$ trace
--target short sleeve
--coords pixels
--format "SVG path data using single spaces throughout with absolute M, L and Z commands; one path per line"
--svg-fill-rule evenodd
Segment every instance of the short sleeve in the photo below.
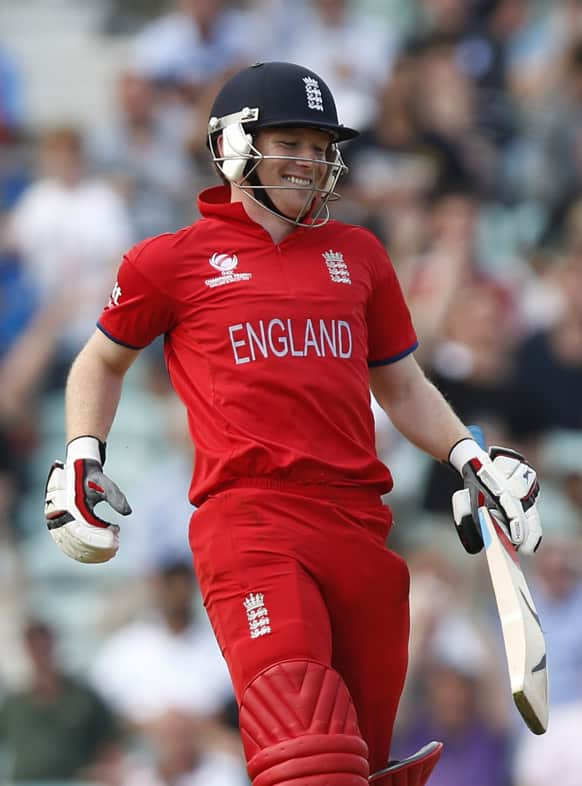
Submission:
M 108 302 L 103 311 L 97 324 L 98 328 L 113 341 L 132 349 L 142 349 L 151 343 L 156 337 L 169 331 L 176 322 L 176 303 L 162 288 L 147 275 L 148 264 L 136 264 L 141 252 L 133 249 L 124 258 Z
M 372 291 L 369 298 L 367 312 L 368 336 L 368 366 L 384 365 L 397 361 L 414 351 L 418 345 L 418 341 L 409 310 L 404 298 L 401 286 L 391 261 L 381 244 L 374 237 L 374 248 L 372 249 L 373 277 Z

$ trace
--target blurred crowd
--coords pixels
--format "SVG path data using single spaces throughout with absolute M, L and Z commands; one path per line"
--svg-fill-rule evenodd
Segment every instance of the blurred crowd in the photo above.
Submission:
M 322 74 L 336 96 L 341 120 L 363 132 L 342 151 L 350 169 L 333 216 L 370 227 L 384 241 L 402 282 L 420 338 L 418 359 L 467 423 L 481 424 L 488 442 L 521 449 L 539 470 L 545 544 L 525 565 L 547 638 L 551 689 L 550 729 L 539 738 L 524 730 L 511 701 L 492 596 L 482 557 L 466 556 L 451 525 L 450 498 L 459 483 L 453 471 L 426 458 L 400 438 L 384 414 L 376 412 L 378 451 L 395 475 L 393 546 L 408 558 L 412 576 L 411 666 L 397 727 L 394 756 L 407 755 L 430 738 L 445 741 L 445 753 L 430 782 L 436 786 L 580 786 L 582 710 L 582 4 L 577 0 L 369 0 L 84 0 L 102 8 L 93 34 L 96 40 L 124 39 L 128 55 L 116 78 L 111 112 L 86 124 L 31 124 L 24 67 L 0 31 L 0 611 L 0 783 L 94 783 L 107 786 L 245 786 L 246 780 L 228 674 L 206 619 L 190 564 L 186 530 L 191 510 L 185 498 L 193 459 L 183 413 L 169 387 L 157 342 L 133 366 L 108 449 L 108 471 L 126 492 L 135 513 L 122 527 L 120 554 L 107 566 L 78 566 L 56 551 L 43 525 L 42 500 L 46 471 L 64 449 L 63 386 L 69 364 L 93 330 L 124 251 L 140 238 L 181 227 L 197 219 L 195 193 L 215 181 L 206 146 L 207 107 L 224 78 L 243 65 L 268 58 L 298 62 Z

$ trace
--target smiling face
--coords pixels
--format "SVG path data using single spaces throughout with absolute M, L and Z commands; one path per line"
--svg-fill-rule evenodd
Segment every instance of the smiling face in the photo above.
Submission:
M 329 166 L 325 163 L 332 139 L 328 132 L 309 128 L 283 128 L 262 129 L 256 136 L 255 145 L 264 157 L 256 170 L 256 174 L 261 184 L 265 186 L 265 191 L 277 209 L 284 215 L 294 219 L 307 213 L 317 193 L 315 189 L 323 188 L 329 173 Z

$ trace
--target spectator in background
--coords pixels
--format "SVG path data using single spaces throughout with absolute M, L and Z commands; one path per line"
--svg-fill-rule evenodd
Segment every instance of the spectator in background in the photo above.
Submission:
M 546 637 L 550 678 L 550 725 L 542 738 L 523 733 L 518 738 L 514 756 L 514 786 L 546 786 L 550 783 L 558 783 L 562 786 L 578 786 L 582 769 L 582 750 L 579 739 L 582 725 L 582 508 L 565 508 L 563 500 L 553 495 L 547 499 L 542 511 L 546 534 L 542 559 L 533 566 L 531 587 Z M 578 475 L 578 483 L 582 483 L 582 438 L 579 432 L 572 432 L 565 440 L 563 435 L 554 441 L 552 453 L 547 455 L 547 460 L 562 459 L 562 471 Z
M 35 287 L 25 274 L 20 256 L 15 250 L 10 248 L 7 239 L 7 232 L 8 214 L 0 209 L 0 361 L 18 337 L 25 329 L 37 308 Z
M 561 279 L 562 275 L 559 252 L 550 248 L 539 246 L 534 248 L 524 256 L 526 266 L 517 300 L 518 316 L 521 339 L 549 328 L 558 321 L 563 311 L 563 300 Z
M 132 67 L 137 73 L 154 82 L 179 88 L 195 100 L 202 93 L 216 89 L 217 83 L 223 79 L 227 71 L 250 61 L 255 58 L 252 18 L 233 8 L 228 0 L 173 0 L 171 9 L 146 25 L 135 37 L 133 52 Z
M 132 510 L 140 523 L 138 527 L 129 527 L 125 529 L 124 559 L 133 575 L 148 575 L 159 566 L 160 555 L 166 555 L 189 564 L 191 560 L 191 552 L 188 540 L 188 532 L 184 524 L 192 516 L 193 508 L 183 492 L 191 480 L 194 454 L 188 431 L 187 420 L 183 407 L 170 384 L 159 342 L 145 352 L 145 378 L 148 388 L 159 402 L 160 418 L 167 448 L 162 454 L 156 449 L 147 464 L 147 471 L 140 473 L 138 483 L 132 488 L 132 499 L 136 500 Z M 159 482 L 160 475 L 164 477 L 164 483 Z
M 18 335 L 12 336 L 10 346 L 0 357 L 0 441 L 4 442 L 4 459 L 10 467 L 10 474 L 20 495 L 30 489 L 30 467 L 39 446 L 39 399 L 45 387 L 45 375 L 51 374 L 51 366 L 67 314 L 66 309 L 70 301 L 66 298 L 58 297 L 53 301 L 49 301 L 34 313 Z M 10 525 L 14 535 L 22 535 L 18 505 L 15 504 L 10 517 Z M 15 286 L 9 294 L 16 296 L 19 290 Z
M 322 75 L 329 86 L 336 100 L 340 121 L 349 126 L 364 127 L 376 117 L 380 92 L 390 77 L 393 62 L 399 45 L 381 19 L 351 9 L 348 0 L 313 0 L 288 46 L 275 59 L 300 63 Z
M 494 146 L 500 149 L 512 139 L 517 131 L 514 102 L 508 85 L 508 70 L 513 44 L 517 36 L 524 30 L 529 19 L 530 8 L 526 0 L 480 0 L 470 3 L 465 0 L 421 0 L 424 24 L 420 28 L 420 32 L 412 37 L 409 46 L 413 50 L 445 46 L 450 47 L 452 58 L 460 75 L 471 82 L 479 93 L 477 124 Z M 448 92 L 441 88 L 438 92 L 446 97 Z
M 232 744 L 231 733 L 220 720 L 220 715 L 233 697 L 227 669 L 207 621 L 196 609 L 200 602 L 191 562 L 165 554 L 165 562 L 159 564 L 151 579 L 154 613 L 149 617 L 132 621 L 106 638 L 91 667 L 92 684 L 128 727 L 141 731 L 167 711 L 179 709 L 203 719 L 206 734 L 228 745 Z
M 252 16 L 252 22 L 256 36 L 257 46 L 252 59 L 273 60 L 282 60 L 290 47 L 294 44 L 298 34 L 304 32 L 313 12 L 311 0 L 245 0 L 244 5 Z
M 475 281 L 479 274 L 479 263 L 477 257 L 476 239 L 479 214 L 479 202 L 469 190 L 453 189 L 435 195 L 427 208 L 422 229 L 422 247 L 416 255 L 404 260 L 404 269 L 400 271 L 410 308 L 416 322 L 423 362 L 429 363 L 434 349 L 443 336 L 446 321 L 449 317 L 460 291 L 471 282 Z
M 430 37 L 446 38 L 455 41 L 462 40 L 464 35 L 471 29 L 476 20 L 477 3 L 468 3 L 463 0 L 417 0 L 418 14 L 414 32 L 408 44 L 411 46 Z
M 560 78 L 553 93 L 543 105 L 544 111 L 538 113 L 538 124 L 543 140 L 544 166 L 540 191 L 549 210 L 548 226 L 544 240 L 546 244 L 559 245 L 572 202 L 581 198 L 582 192 L 582 23 L 581 21 L 578 36 L 563 54 Z
M 441 759 L 442 771 L 436 768 L 430 779 L 430 786 L 496 786 L 509 786 L 510 745 L 511 741 L 506 707 L 507 697 L 501 661 L 493 644 L 494 640 L 476 598 L 482 595 L 485 584 L 476 565 L 469 566 L 462 558 L 462 548 L 455 534 L 448 531 L 435 535 L 434 529 L 429 540 L 409 540 L 411 579 L 411 618 L 410 667 L 399 715 L 394 744 L 395 756 L 424 739 L 441 739 L 445 744 Z
M 544 520 L 548 526 L 548 536 L 544 543 L 544 553 L 540 563 L 532 567 L 532 587 L 538 612 L 542 621 L 548 649 L 548 666 L 551 676 L 550 704 L 552 711 L 558 706 L 582 701 L 582 545 L 579 538 L 582 533 L 582 510 L 565 512 L 563 503 L 553 507 L 550 500 L 544 507 Z M 578 474 L 582 477 L 582 458 L 578 459 Z M 579 449 L 582 438 L 578 437 Z
M 38 178 L 24 192 L 13 208 L 8 225 L 9 241 L 20 255 L 29 280 L 36 288 L 41 307 L 69 295 L 70 299 L 66 314 L 66 323 L 61 328 L 55 362 L 55 383 L 61 383 L 64 370 L 94 327 L 92 314 L 104 301 L 110 288 L 112 276 L 121 255 L 134 238 L 127 208 L 119 194 L 103 179 L 88 174 L 81 133 L 72 127 L 61 127 L 42 133 L 38 145 Z
M 168 709 L 148 725 L 144 733 L 145 751 L 129 757 L 119 779 L 119 786 L 193 786 L 248 786 L 249 782 L 241 758 L 209 746 L 203 723 L 194 715 L 181 710 Z
M 554 99 L 567 106 L 569 102 L 563 102 L 561 93 L 564 61 L 582 32 L 582 11 L 579 0 L 554 0 L 540 4 L 533 12 L 529 11 L 527 22 L 515 37 L 510 48 L 508 78 L 513 97 L 518 101 L 521 111 L 525 112 L 526 124 L 530 124 L 538 112 L 543 114 Z
M 60 334 L 67 319 L 72 300 L 65 286 L 51 298 L 42 299 L 34 277 L 22 257 L 10 244 L 6 227 L 11 218 L 0 213 L 0 429 L 5 428 L 10 432 L 27 423 L 29 428 L 33 423 L 34 402 L 43 385 L 43 377 L 56 351 Z
M 18 458 L 15 454 L 15 449 L 10 439 L 10 433 L 4 424 L 0 422 L 0 640 L 3 644 L 0 648 L 0 697 L 4 696 L 8 686 L 15 685 L 23 675 L 23 665 L 19 643 L 21 621 L 26 603 L 26 590 L 28 583 L 28 567 L 19 546 L 15 530 L 15 514 L 21 495 L 22 488 Z
M 415 58 L 416 63 L 415 84 L 417 90 L 415 99 L 418 122 L 426 137 L 439 139 L 441 147 L 447 146 L 455 154 L 464 177 L 461 182 L 446 185 L 450 188 L 470 188 L 476 195 L 486 198 L 496 198 L 504 195 L 503 173 L 500 169 L 498 150 L 490 132 L 484 126 L 480 117 L 483 97 L 476 84 L 460 65 L 457 51 L 451 41 L 438 39 L 429 39 L 416 51 Z
M 542 443 L 541 456 L 544 466 L 544 472 L 557 486 L 563 501 L 576 519 L 576 525 L 572 528 L 578 536 L 582 536 L 582 432 L 579 428 L 572 430 L 555 430 L 546 435 Z M 558 518 L 554 512 L 550 514 Z M 553 510 L 549 505 L 548 511 Z
M 402 259 L 393 244 L 401 224 L 412 210 L 429 195 L 438 190 L 462 187 L 467 183 L 468 175 L 459 150 L 438 133 L 424 130 L 419 120 L 417 79 L 418 60 L 407 55 L 399 58 L 396 62 L 391 76 L 380 94 L 378 111 L 373 121 L 358 138 L 349 143 L 346 150 L 346 161 L 350 168 L 346 184 L 346 197 L 351 200 L 350 208 L 361 212 L 361 219 L 369 226 L 375 228 L 387 242 L 395 259 Z
M 563 227 L 564 246 L 566 252 L 571 258 L 572 262 L 575 266 L 577 258 L 579 265 L 582 254 L 582 190 L 580 195 L 572 201 L 567 211 Z
M 98 127 L 91 135 L 88 150 L 97 170 L 109 177 L 125 197 L 128 204 L 136 237 L 145 238 L 166 231 L 174 231 L 191 221 L 194 211 L 195 171 L 186 149 L 190 129 L 169 122 L 153 83 L 137 73 L 126 71 L 118 76 L 116 93 L 117 103 L 113 119 L 105 126 Z
M 262 44 L 265 37 L 263 22 L 254 10 L 244 11 L 236 8 L 230 0 L 173 0 L 168 10 L 146 25 L 135 36 L 129 70 L 150 82 L 155 87 L 157 115 L 164 120 L 165 128 L 178 129 L 195 166 L 209 182 L 213 180 L 213 170 L 209 167 L 206 147 L 207 119 L 214 95 L 227 77 L 239 68 L 262 57 Z
M 22 81 L 19 66 L 8 50 L 0 43 L 0 146 L 13 142 L 23 129 L 24 121 L 24 102 Z
M 9 536 L 18 540 L 22 534 L 18 500 L 30 489 L 30 465 L 39 446 L 38 423 L 37 419 L 39 394 L 44 389 L 44 377 L 56 352 L 59 334 L 67 317 L 68 300 L 60 293 L 47 303 L 39 303 L 39 294 L 24 265 L 21 256 L 13 249 L 9 248 L 6 235 L 7 216 L 0 211 L 0 455 L 0 474 L 8 473 L 11 500 L 6 517 L 6 525 Z
M 573 254 L 570 258 L 564 258 L 554 279 L 560 288 L 561 307 L 553 324 L 525 338 L 516 349 L 514 373 L 516 403 L 510 425 L 515 437 L 523 442 L 530 442 L 532 448 L 545 433 L 554 429 L 582 429 L 582 257 Z
M 107 7 L 103 30 L 107 35 L 129 34 L 143 26 L 145 22 L 159 15 L 162 8 L 167 5 L 166 0 L 109 0 Z
M 582 747 L 580 743 L 580 728 L 582 728 L 582 702 L 576 702 L 552 712 L 551 722 L 545 734 L 541 737 L 530 735 L 524 736 L 516 752 L 513 770 L 514 774 L 514 786 L 546 786 L 553 783 L 558 783 L 562 786 L 579 786 L 582 769 Z
M 533 12 L 528 9 L 528 19 L 508 46 L 507 84 L 516 118 L 517 132 L 504 153 L 503 166 L 514 200 L 535 200 L 549 215 L 544 245 L 555 244 L 560 232 L 559 226 L 582 174 L 581 144 L 576 142 L 580 135 L 582 88 L 582 64 L 580 43 L 582 32 L 582 8 L 577 0 L 556 0 Z
M 47 624 L 34 620 L 28 620 L 24 632 L 25 651 L 30 661 L 31 673 L 29 684 L 20 690 L 8 694 L 0 706 L 0 743 L 9 765 L 8 779 L 15 781 L 43 781 L 92 778 L 98 779 L 108 771 L 110 763 L 119 754 L 119 730 L 115 718 L 91 688 L 65 672 L 59 663 L 54 632 Z
M 415 706 L 407 725 L 397 733 L 394 746 L 396 753 L 407 750 L 427 739 L 441 739 L 445 744 L 440 764 L 431 777 L 431 786 L 466 786 L 469 779 L 472 786 L 510 786 L 510 737 L 508 731 L 497 725 L 484 711 L 484 696 L 491 686 L 491 661 L 483 639 L 472 623 L 449 609 L 433 631 L 426 645 L 428 650 L 421 668 L 416 674 L 416 691 Z
M 4 257 L 4 243 L 3 236 L 4 212 L 11 207 L 29 181 L 28 153 L 25 127 L 27 119 L 21 70 L 21 65 L 5 47 L 4 42 L 0 40 L 0 255 Z
M 513 387 L 513 353 L 517 339 L 512 320 L 514 305 L 510 292 L 495 282 L 484 280 L 458 282 L 440 328 L 432 337 L 432 348 L 426 360 L 430 377 L 460 414 L 464 422 L 478 424 L 484 429 L 488 444 L 504 444 L 515 405 Z M 423 508 L 428 512 L 450 518 L 450 497 L 460 487 L 454 473 L 445 465 L 433 462 L 428 473 L 423 498 Z

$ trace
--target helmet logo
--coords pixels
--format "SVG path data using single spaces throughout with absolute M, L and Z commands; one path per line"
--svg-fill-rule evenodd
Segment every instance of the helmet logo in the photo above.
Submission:
M 324 111 L 322 94 L 320 89 L 319 82 L 313 77 L 306 76 L 303 79 L 305 86 L 308 108 L 311 109 L 323 112 Z

